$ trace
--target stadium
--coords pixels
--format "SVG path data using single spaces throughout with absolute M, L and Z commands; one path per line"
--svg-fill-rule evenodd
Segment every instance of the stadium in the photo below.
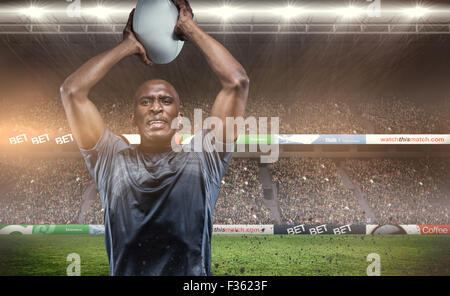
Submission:
M 450 86 L 450 5 L 444 1 L 295 1 L 211 1 L 191 0 L 196 20 L 202 29 L 224 45 L 244 67 L 251 81 L 245 116 L 269 119 L 270 129 L 253 133 L 249 130 L 236 141 L 243 151 L 235 152 L 221 184 L 220 194 L 214 210 L 212 246 L 212 274 L 220 276 L 424 275 L 450 275 Z M 110 1 L 74 0 L 37 2 L 4 0 L 0 4 L 0 231 L 0 275 L 109 275 L 109 268 L 104 239 L 104 212 L 98 190 L 72 135 L 61 100 L 60 86 L 69 75 L 87 60 L 119 43 L 128 17 L 137 1 Z M 193 121 L 196 109 L 208 116 L 220 86 L 204 58 L 191 42 L 186 42 L 179 56 L 171 64 L 146 66 L 135 56 L 122 61 L 93 89 L 90 97 L 99 110 L 106 126 L 131 144 L 138 144 L 139 138 L 129 119 L 134 92 L 144 80 L 162 78 L 173 84 L 182 98 L 184 116 Z M 267 152 L 254 144 L 275 144 L 279 152 L 275 161 L 260 161 Z M 380 268 L 371 269 L 370 254 L 376 254 L 381 262 Z M 70 267 L 74 252 L 81 261 L 81 268 Z M 190 134 L 180 135 L 181 141 L 190 140 Z

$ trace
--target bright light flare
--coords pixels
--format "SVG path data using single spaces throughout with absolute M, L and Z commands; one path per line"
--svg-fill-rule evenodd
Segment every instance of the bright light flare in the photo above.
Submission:
M 226 20 L 235 16 L 238 14 L 245 12 L 244 10 L 237 8 L 225 5 L 224 6 L 217 8 L 201 9 L 197 9 L 196 12 L 202 14 L 200 13 L 204 13 L 220 17 L 224 20 Z
M 352 6 L 348 6 L 348 7 L 340 9 L 337 10 L 338 14 L 339 14 L 345 18 L 355 18 L 361 15 L 365 12 L 365 10 L 361 8 Z
M 416 7 L 403 10 L 405 11 L 403 12 L 409 15 L 409 16 L 418 18 L 422 17 L 428 13 L 429 11 L 429 9 L 424 7 L 416 6 Z
M 100 19 L 105 20 L 114 12 L 113 9 L 104 7 L 102 6 L 98 6 L 96 7 L 87 9 L 87 14 L 92 15 L 90 16 L 95 16 Z
M 294 5 L 281 6 L 268 8 L 244 7 L 245 6 L 235 7 L 228 5 L 206 8 L 199 8 L 194 11 L 199 15 L 203 14 L 220 18 L 224 21 L 242 16 L 259 16 L 263 17 L 270 16 L 277 16 L 289 20 L 296 18 L 300 15 L 305 16 L 313 16 L 317 15 L 324 16 L 339 16 L 345 19 L 352 19 L 361 17 L 366 14 L 370 16 L 370 12 L 368 8 L 363 6 L 354 6 L 336 7 L 331 9 L 307 7 L 298 7 Z M 81 15 L 92 16 L 105 21 L 113 15 L 128 15 L 131 8 L 115 8 L 99 5 L 89 8 L 80 8 L 79 13 Z M 404 16 L 412 18 L 421 18 L 427 15 L 442 13 L 448 14 L 450 10 L 433 10 L 419 5 L 408 8 L 403 8 L 392 10 L 386 10 L 383 12 L 398 16 Z M 32 5 L 26 8 L 10 10 L 0 10 L 0 14 L 14 13 L 18 13 L 34 19 L 38 19 L 50 14 L 67 14 L 67 9 L 52 10 Z
M 301 13 L 305 11 L 301 8 L 288 5 L 287 7 L 275 9 L 272 11 L 276 14 L 282 16 L 287 19 L 290 19 L 295 17 L 301 14 Z
M 219 15 L 225 20 L 230 18 L 234 16 L 239 13 L 239 9 L 228 6 L 224 6 L 219 9 L 218 10 L 218 15 Z
M 41 18 L 45 13 L 46 12 L 45 9 L 38 7 L 30 6 L 30 7 L 19 10 L 21 11 L 19 12 L 31 18 Z

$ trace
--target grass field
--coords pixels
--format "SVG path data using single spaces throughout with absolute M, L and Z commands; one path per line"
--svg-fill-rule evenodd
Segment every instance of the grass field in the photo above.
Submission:
M 333 235 L 307 236 L 291 236 L 285 235 L 259 236 L 229 235 L 231 236 L 213 236 L 212 245 L 212 271 L 214 275 L 262 275 L 267 276 L 310 275 L 347 275 L 364 276 L 369 263 L 366 259 L 368 254 L 377 253 L 381 260 L 381 275 L 450 275 L 450 236 L 404 236 L 400 235 L 382 236 L 354 235 L 337 236 Z M 79 253 L 81 260 L 81 275 L 87 276 L 100 275 L 108 275 L 109 269 L 104 243 L 104 237 L 100 235 L 38 235 L 34 236 L 2 235 L 0 239 L 0 275 L 66 275 L 66 268 L 71 263 L 66 261 L 68 253 Z

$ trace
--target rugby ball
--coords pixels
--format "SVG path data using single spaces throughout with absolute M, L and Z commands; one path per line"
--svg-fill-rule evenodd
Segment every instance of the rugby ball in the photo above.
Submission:
M 178 10 L 174 3 L 170 0 L 139 0 L 136 6 L 133 19 L 133 30 L 136 36 L 145 48 L 148 56 L 154 64 L 165 64 L 169 63 L 175 59 L 181 51 L 185 41 L 179 40 L 174 33 L 175 26 L 177 22 L 179 14 Z

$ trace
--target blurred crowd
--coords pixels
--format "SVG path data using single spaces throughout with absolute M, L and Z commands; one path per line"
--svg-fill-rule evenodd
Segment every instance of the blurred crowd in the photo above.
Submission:
M 30 159 L 24 158 L 6 159 L 4 156 L 0 161 L 0 171 L 7 167 L 9 179 L 14 185 L 13 189 L 5 193 L 0 196 L 0 224 L 77 224 L 77 219 L 80 211 L 80 207 L 82 200 L 82 190 L 91 180 L 84 163 L 79 159 Z
M 92 182 L 83 160 L 78 158 L 49 159 L 13 158 L 0 156 L 0 224 L 103 224 L 103 211 L 98 192 L 96 199 L 80 220 L 83 193 Z M 450 207 L 450 160 L 424 159 L 407 160 L 385 159 L 355 160 L 346 160 L 344 164 L 353 183 L 360 187 L 375 214 L 377 223 L 416 224 L 450 224 L 448 214 Z M 350 224 L 368 223 L 367 216 L 359 203 L 357 193 L 343 183 L 341 173 L 334 160 L 317 158 L 284 158 L 273 164 L 271 168 L 273 181 L 278 187 L 279 212 L 282 224 L 312 224 L 319 223 Z M 215 207 L 214 224 L 275 224 L 274 215 L 264 202 L 263 191 L 258 175 L 258 160 L 234 158 L 231 163 L 223 180 L 219 197 Z
M 214 224 L 271 224 L 271 219 L 270 212 L 263 203 L 263 191 L 262 186 L 258 178 L 258 164 L 257 160 L 233 159 L 222 181 L 221 190 L 215 207 Z
M 273 133 L 288 134 L 392 134 L 400 133 L 413 134 L 423 134 L 450 133 L 450 100 L 444 100 L 439 104 L 431 104 L 426 107 L 405 99 L 398 99 L 393 97 L 362 101 L 329 98 L 325 100 L 308 100 L 300 98 L 293 99 L 259 98 L 249 97 L 245 116 L 262 117 L 267 117 L 270 130 L 270 117 L 279 117 L 279 130 Z M 28 104 L 19 104 L 3 103 L 0 112 L 0 130 L 4 132 L 7 137 L 24 133 L 35 136 L 48 133 L 53 137 L 64 135 L 71 132 L 59 97 L 54 98 L 37 98 Z M 132 99 L 109 98 L 94 100 L 108 128 L 116 133 L 138 133 L 137 129 L 132 127 L 129 116 L 132 109 Z M 183 101 L 183 114 L 194 126 L 194 109 L 201 108 L 203 119 L 208 116 L 212 107 L 214 98 L 190 98 Z
M 413 159 L 409 160 L 388 159 L 352 160 L 345 161 L 352 179 L 360 186 L 367 198 L 370 205 L 375 211 L 377 221 L 383 224 L 414 224 L 419 222 L 423 224 L 450 224 L 449 214 L 450 206 L 450 162 L 446 160 Z
M 432 134 L 449 133 L 450 129 L 450 119 L 449 112 L 445 112 L 444 110 L 450 111 L 450 100 L 445 100 L 439 104 L 429 104 L 419 105 L 414 102 L 407 99 L 398 99 L 393 96 L 388 98 L 381 98 L 377 100 L 367 100 L 355 105 L 362 118 L 364 118 L 369 122 L 373 123 L 374 127 L 374 133 L 383 134 Z
M 274 180 L 279 186 L 279 199 L 281 214 L 283 221 L 289 224 L 313 224 L 317 223 L 350 224 L 364 223 L 366 220 L 355 196 L 351 190 L 345 188 L 338 174 L 336 166 L 332 160 L 328 159 L 288 158 L 284 158 L 275 163 L 273 169 Z

